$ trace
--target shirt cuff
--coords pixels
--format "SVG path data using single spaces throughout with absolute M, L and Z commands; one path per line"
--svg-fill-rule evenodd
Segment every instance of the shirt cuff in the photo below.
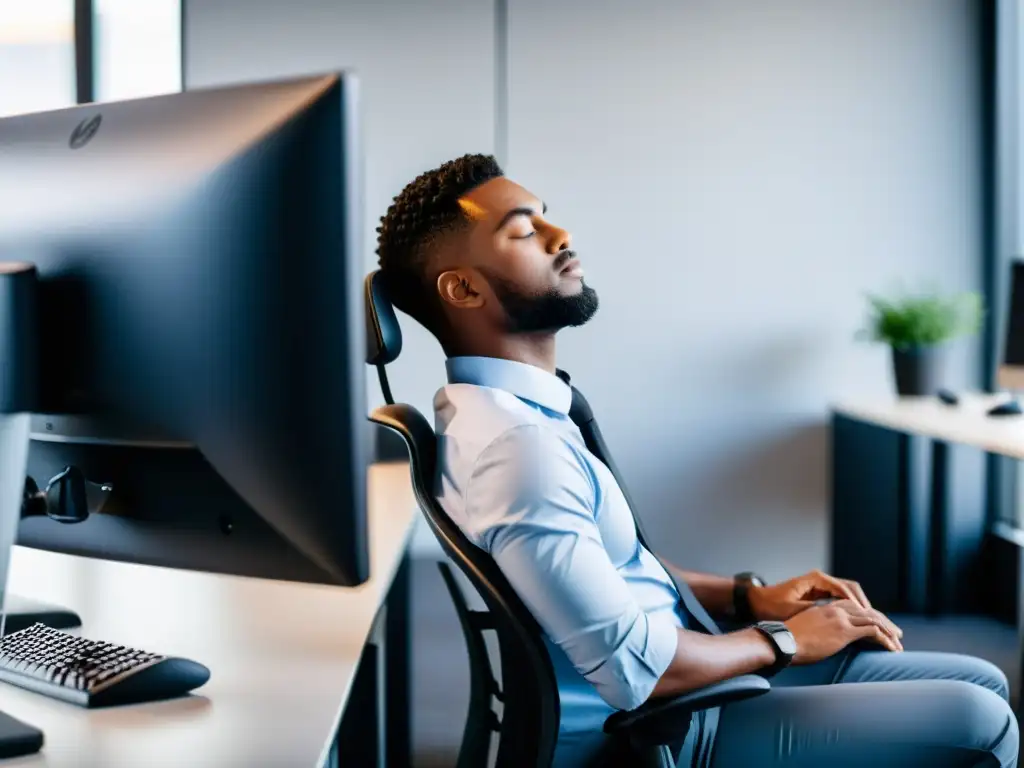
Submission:
M 646 686 L 642 686 L 638 693 L 643 698 L 634 706 L 638 706 L 649 698 L 653 690 L 674 659 L 679 641 L 679 626 L 664 612 L 648 616 L 648 640 L 645 661 L 650 673 Z
M 624 641 L 612 656 L 600 667 L 586 676 L 606 702 L 618 710 L 632 710 L 647 701 L 658 682 L 673 660 L 678 642 L 678 626 L 664 613 L 650 615 L 641 611 Z

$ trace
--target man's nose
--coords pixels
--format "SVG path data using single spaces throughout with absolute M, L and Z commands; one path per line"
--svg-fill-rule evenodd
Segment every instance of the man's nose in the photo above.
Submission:
M 547 242 L 547 249 L 550 254 L 556 254 L 564 250 L 571 248 L 572 240 L 571 234 L 566 230 L 553 226 Z

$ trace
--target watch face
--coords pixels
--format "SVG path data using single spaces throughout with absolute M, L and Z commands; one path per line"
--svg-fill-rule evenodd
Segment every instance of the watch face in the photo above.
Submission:
M 794 655 L 797 650 L 795 639 L 790 631 L 787 630 L 773 633 L 774 638 L 782 652 L 788 655 Z
M 753 586 L 760 587 L 765 586 L 765 581 L 755 573 L 747 571 L 736 575 L 736 579 L 741 582 L 746 582 Z
M 762 621 L 757 625 L 769 634 L 781 653 L 790 656 L 794 656 L 797 650 L 795 639 L 785 623 L 777 621 Z

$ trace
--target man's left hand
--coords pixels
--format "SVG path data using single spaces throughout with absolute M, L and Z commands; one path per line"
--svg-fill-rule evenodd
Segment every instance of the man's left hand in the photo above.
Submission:
M 815 605 L 816 601 L 828 598 L 848 599 L 867 610 L 871 609 L 871 605 L 860 585 L 853 581 L 833 577 L 820 571 L 816 570 L 806 574 L 777 584 L 760 587 L 752 587 L 747 591 L 752 614 L 759 620 L 785 621 L 800 612 Z

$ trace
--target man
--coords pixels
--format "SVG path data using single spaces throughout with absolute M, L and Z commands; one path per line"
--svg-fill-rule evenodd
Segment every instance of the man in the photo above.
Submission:
M 568 414 L 572 391 L 556 369 L 555 338 L 561 328 L 585 324 L 599 307 L 567 232 L 549 220 L 542 200 L 505 177 L 493 158 L 469 154 L 418 177 L 393 201 L 378 231 L 381 274 L 393 302 L 435 334 L 446 354 L 449 383 L 435 398 L 440 468 L 439 501 L 472 542 L 490 554 L 543 628 L 560 683 L 562 714 L 557 763 L 580 766 L 602 747 L 601 722 L 614 709 L 633 709 L 651 697 L 672 695 L 746 673 L 772 674 L 773 690 L 762 697 L 724 706 L 697 718 L 681 748 L 679 764 L 723 768 L 759 766 L 1015 766 L 1019 736 L 1004 675 L 989 663 L 967 656 L 902 651 L 900 628 L 874 609 L 858 585 L 815 572 L 772 586 L 680 570 L 663 563 L 640 543 L 627 501 L 608 468 L 589 453 Z M 746 627 L 723 633 L 708 614 L 745 619 Z

